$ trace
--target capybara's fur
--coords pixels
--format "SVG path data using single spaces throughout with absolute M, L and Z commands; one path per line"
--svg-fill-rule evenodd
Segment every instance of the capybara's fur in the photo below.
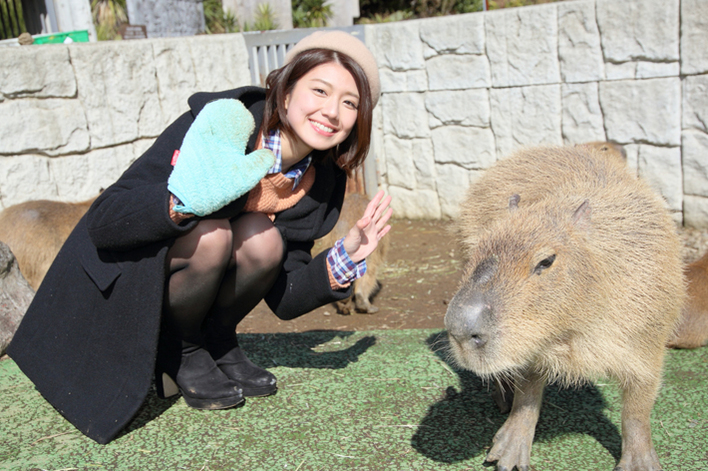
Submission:
M 339 313 L 347 315 L 357 312 L 371 314 L 378 312 L 379 308 L 370 303 L 381 288 L 377 278 L 378 271 L 384 264 L 389 245 L 389 237 L 384 237 L 379 243 L 375 251 L 366 258 L 367 270 L 364 276 L 353 283 L 353 296 L 345 300 L 333 303 Z M 364 214 L 369 201 L 366 196 L 358 193 L 350 193 L 345 198 L 339 219 L 333 230 L 324 237 L 316 241 L 313 253 L 318 253 L 333 246 L 336 241 L 345 236 L 348 232 Z
M 87 211 L 95 198 L 77 203 L 72 203 L 44 200 L 35 200 L 22 203 L 9 207 L 0 213 L 0 240 L 7 244 L 16 258 L 21 272 L 32 288 L 36 291 L 60 249 L 80 219 Z
M 667 344 L 670 348 L 695 348 L 708 345 L 708 252 L 703 257 L 687 266 L 685 272 L 687 283 L 688 298 L 680 319 L 678 328 Z
M 622 391 L 622 454 L 617 471 L 661 470 L 652 442 L 649 418 L 660 384 L 665 344 L 676 324 L 685 296 L 679 241 L 676 228 L 661 198 L 643 181 L 633 176 L 621 160 L 586 146 L 529 148 L 496 163 L 474 184 L 462 206 L 457 231 L 467 261 L 460 289 L 451 301 L 445 319 L 452 354 L 459 365 L 487 378 L 509 380 L 516 386 L 510 416 L 494 437 L 487 461 L 496 462 L 499 469 L 527 469 L 544 387 L 550 380 L 568 386 L 601 377 L 616 379 Z
M 577 144 L 576 146 L 584 146 L 596 150 L 609 156 L 617 158 L 620 162 L 626 163 L 627 159 L 626 151 L 622 145 L 613 142 L 605 141 L 594 141 L 581 144 Z

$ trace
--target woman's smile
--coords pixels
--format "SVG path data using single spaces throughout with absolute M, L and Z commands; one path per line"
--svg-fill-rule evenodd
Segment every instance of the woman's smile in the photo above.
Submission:
M 314 150 L 326 150 L 336 147 L 348 137 L 357 120 L 360 95 L 353 77 L 343 66 L 335 62 L 330 62 L 315 67 L 299 79 L 285 101 L 288 122 L 293 131 L 293 135 L 286 135 L 283 141 L 283 149 L 284 169 L 297 162 Z
M 335 129 L 313 120 L 310 120 L 310 121 L 317 131 L 323 133 L 321 134 L 330 135 L 334 133 Z

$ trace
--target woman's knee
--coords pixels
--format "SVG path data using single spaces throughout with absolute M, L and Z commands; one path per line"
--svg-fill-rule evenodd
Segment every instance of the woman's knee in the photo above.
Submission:
M 247 213 L 232 223 L 234 237 L 233 240 L 234 260 L 237 266 L 243 269 L 256 270 L 270 270 L 280 266 L 283 258 L 284 243 L 280 232 L 266 215 L 261 213 Z
M 187 264 L 193 267 L 202 267 L 206 270 L 225 267 L 230 261 L 233 248 L 233 236 L 230 222 L 226 219 L 208 219 L 201 221 L 188 233 L 176 239 L 168 254 L 168 260 L 172 263 L 183 266 Z

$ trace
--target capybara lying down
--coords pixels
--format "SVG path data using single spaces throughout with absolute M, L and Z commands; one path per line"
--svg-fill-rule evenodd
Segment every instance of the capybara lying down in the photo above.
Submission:
M 450 303 L 445 318 L 452 354 L 459 365 L 489 379 L 509 379 L 515 386 L 511 414 L 495 436 L 486 461 L 495 462 L 499 470 L 529 470 L 530 452 L 545 385 L 550 381 L 570 386 L 601 377 L 614 378 L 622 391 L 622 456 L 615 470 L 633 471 L 662 469 L 652 442 L 649 418 L 660 385 L 665 345 L 679 317 L 685 294 L 678 235 L 663 201 L 646 183 L 632 175 L 620 160 L 586 146 L 570 147 L 542 147 L 523 150 L 491 167 L 471 189 L 462 207 L 457 230 L 467 263 L 460 289 Z
M 0 213 L 0 240 L 8 245 L 16 258 L 21 272 L 32 288 L 36 291 L 60 249 L 80 219 L 88 210 L 95 198 L 86 201 L 77 203 L 70 203 L 46 200 L 33 200 L 8 207 Z
M 688 297 L 680 319 L 678 327 L 675 333 L 669 340 L 667 346 L 673 348 L 695 348 L 708 345 L 708 252 L 703 257 L 687 266 L 685 272 Z
M 380 285 L 377 279 L 378 270 L 383 266 L 389 245 L 389 237 L 381 239 L 375 251 L 366 258 L 367 270 L 364 276 L 354 282 L 353 290 L 354 294 L 351 298 L 334 303 L 338 312 L 347 315 L 357 312 L 372 314 L 378 312 L 379 308 L 370 303 L 380 289 Z M 318 253 L 333 246 L 336 241 L 345 236 L 363 214 L 369 201 L 366 196 L 358 193 L 350 193 L 345 198 L 339 219 L 332 231 L 324 237 L 317 240 L 312 253 Z
M 626 151 L 622 145 L 613 142 L 605 141 L 594 141 L 581 144 L 576 144 L 576 146 L 585 146 L 598 151 L 605 153 L 609 156 L 615 157 L 622 162 L 626 163 L 627 159 L 627 155 Z

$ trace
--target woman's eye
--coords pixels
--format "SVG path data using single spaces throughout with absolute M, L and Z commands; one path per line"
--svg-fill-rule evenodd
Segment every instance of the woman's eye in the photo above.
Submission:
M 358 104 L 354 102 L 347 100 L 346 99 L 345 104 L 348 106 L 356 110 L 357 108 L 358 110 Z

